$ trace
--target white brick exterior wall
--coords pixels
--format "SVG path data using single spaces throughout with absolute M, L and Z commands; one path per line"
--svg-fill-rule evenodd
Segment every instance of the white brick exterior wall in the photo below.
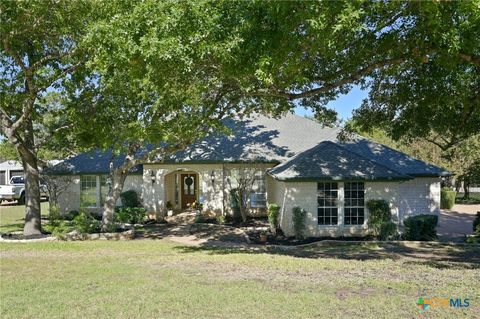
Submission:
M 67 213 L 72 210 L 79 210 L 81 205 L 80 202 L 80 175 L 71 175 L 71 182 L 65 192 L 61 193 L 58 200 L 60 213 L 63 214 Z M 143 181 L 142 176 L 138 175 L 128 175 L 125 181 L 124 187 L 124 191 L 130 190 L 132 189 L 136 191 L 141 195 Z M 100 206 L 96 208 L 88 208 L 88 211 L 97 213 L 101 213 L 102 209 Z M 117 204 L 118 206 L 120 203 L 120 198 Z
M 275 202 L 282 206 L 280 224 L 285 234 L 289 236 L 293 236 L 292 211 L 293 207 L 299 206 L 307 211 L 306 225 L 306 233 L 307 237 L 340 236 L 362 236 L 368 233 L 367 225 L 368 211 L 365 209 L 365 225 L 343 226 L 343 182 L 339 182 L 339 226 L 325 226 L 317 224 L 317 182 L 283 182 L 270 179 L 269 183 L 275 186 L 269 190 L 268 197 L 269 202 Z M 438 214 L 440 205 L 440 178 L 418 178 L 404 182 L 365 182 L 365 200 L 374 199 L 383 199 L 390 203 L 392 215 L 395 221 L 402 226 L 403 221 L 407 216 L 422 214 Z

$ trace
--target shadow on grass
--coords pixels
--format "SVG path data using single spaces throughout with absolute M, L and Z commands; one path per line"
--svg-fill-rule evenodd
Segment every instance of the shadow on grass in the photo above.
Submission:
M 175 248 L 183 253 L 205 252 L 209 254 L 225 255 L 230 254 L 266 254 L 315 259 L 324 258 L 365 261 L 370 260 L 380 260 L 389 259 L 398 261 L 402 261 L 407 265 L 421 265 L 439 269 L 480 269 L 480 246 L 452 245 L 442 245 L 426 243 L 419 244 L 418 247 L 407 246 L 401 243 L 348 243 L 336 242 L 334 243 L 311 245 L 304 247 L 294 247 L 282 248 L 270 246 L 250 245 L 228 247 L 224 245 L 205 244 L 198 246 L 180 246 Z

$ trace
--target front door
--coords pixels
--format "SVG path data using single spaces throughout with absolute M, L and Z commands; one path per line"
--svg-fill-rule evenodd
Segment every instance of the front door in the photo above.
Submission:
M 181 183 L 182 205 L 182 209 L 185 209 L 189 207 L 196 201 L 197 187 L 197 174 L 181 174 Z

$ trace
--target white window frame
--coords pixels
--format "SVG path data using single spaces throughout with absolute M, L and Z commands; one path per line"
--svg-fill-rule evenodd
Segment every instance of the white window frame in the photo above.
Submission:
M 321 181 L 323 182 L 318 182 L 316 183 L 317 191 L 316 201 L 317 205 L 317 212 L 316 216 L 317 216 L 316 220 L 318 228 L 319 227 L 336 227 L 341 225 L 340 222 L 341 211 L 340 194 L 340 183 L 335 181 Z M 334 206 L 331 205 L 326 207 L 325 202 L 323 206 L 319 206 L 319 197 L 320 193 L 319 184 L 325 184 L 323 185 L 330 184 L 336 184 L 336 189 L 335 189 L 337 193 L 336 201 L 336 205 Z M 322 209 L 332 209 L 335 208 L 337 212 L 336 216 L 337 220 L 337 224 L 328 223 L 330 224 L 320 224 L 319 221 L 319 210 Z M 329 215 L 330 219 L 334 216 L 331 214 Z M 330 192 L 332 190 L 331 186 L 330 188 Z

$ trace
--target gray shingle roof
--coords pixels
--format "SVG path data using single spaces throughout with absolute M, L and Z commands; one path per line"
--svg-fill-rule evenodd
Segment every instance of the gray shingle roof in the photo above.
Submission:
M 354 158 L 362 158 L 374 162 L 369 164 L 363 163 L 360 167 L 369 167 L 379 173 L 379 166 L 404 176 L 442 176 L 448 174 L 445 170 L 415 159 L 405 154 L 366 139 L 359 137 L 347 142 L 341 142 L 337 140 L 337 135 L 341 129 L 324 127 L 312 120 L 289 113 L 278 119 L 271 118 L 261 115 L 254 116 L 247 119 L 226 119 L 225 124 L 234 132 L 229 136 L 218 134 L 212 135 L 165 159 L 157 159 L 153 162 L 237 162 L 260 161 L 278 163 L 285 163 L 302 153 L 311 154 L 306 152 L 325 141 L 330 141 L 342 146 L 344 154 Z M 52 169 L 52 173 L 80 174 L 95 173 L 107 173 L 111 152 L 92 151 L 66 160 Z M 124 156 L 118 156 L 114 161 L 115 167 L 124 160 Z M 134 172 L 141 172 L 143 167 L 137 167 Z M 326 162 L 330 155 L 323 151 L 322 156 L 327 156 Z M 328 146 L 338 153 L 338 149 Z
M 390 169 L 369 159 L 352 152 L 337 143 L 329 141 L 325 141 L 311 149 L 299 154 L 292 159 L 269 170 L 269 174 L 280 180 L 402 180 L 411 179 L 411 177 Z
M 68 159 L 67 159 L 51 168 L 47 169 L 47 173 L 52 174 L 69 174 L 73 175 L 86 174 L 109 174 L 109 163 L 112 155 L 112 151 L 101 152 L 103 151 L 95 150 L 94 151 L 83 153 Z M 122 155 L 114 158 L 113 163 L 114 167 L 118 167 L 124 160 L 126 156 Z M 138 165 L 131 169 L 131 174 L 141 174 L 143 171 L 143 165 Z

